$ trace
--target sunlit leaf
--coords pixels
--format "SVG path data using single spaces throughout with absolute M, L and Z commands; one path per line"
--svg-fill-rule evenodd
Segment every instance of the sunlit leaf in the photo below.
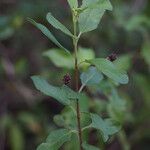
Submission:
M 71 69 L 74 68 L 74 61 L 73 57 L 69 54 L 59 49 L 51 49 L 47 51 L 42 54 L 47 57 L 53 62 L 55 66 L 63 68 L 65 68 L 63 67 Z
M 55 66 L 63 68 L 73 69 L 74 67 L 74 60 L 73 56 L 65 52 L 60 49 L 51 49 L 47 51 L 42 54 L 47 57 L 53 62 Z M 89 66 L 89 64 L 83 63 L 81 64 L 80 63 L 84 61 L 86 59 L 91 59 L 95 58 L 95 55 L 93 50 L 92 49 L 84 48 L 79 47 L 77 55 L 78 58 L 78 62 L 80 64 L 79 67 L 81 68 L 85 68 Z

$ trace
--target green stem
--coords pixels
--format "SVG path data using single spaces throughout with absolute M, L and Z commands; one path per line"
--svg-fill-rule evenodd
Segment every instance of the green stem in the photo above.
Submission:
M 127 140 L 126 134 L 125 134 L 124 130 L 121 130 L 118 134 L 118 136 L 123 148 L 123 150 L 130 150 L 130 145 L 128 141 Z
M 73 43 L 74 47 L 75 59 L 75 82 L 76 90 L 78 93 L 79 85 L 79 76 L 78 61 L 77 54 L 78 48 L 77 48 L 79 36 L 78 38 L 77 33 L 77 17 L 74 11 L 73 14 L 73 24 L 74 32 Z M 79 101 L 77 98 L 76 103 L 76 110 L 77 116 L 78 132 L 79 140 L 80 150 L 84 150 L 82 148 L 82 136 L 81 125 L 80 110 Z

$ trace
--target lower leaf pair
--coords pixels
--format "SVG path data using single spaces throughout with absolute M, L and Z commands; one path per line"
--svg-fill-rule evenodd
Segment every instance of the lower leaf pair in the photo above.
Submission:
M 46 140 L 46 142 L 41 144 L 37 149 L 38 150 L 57 150 L 61 148 L 63 144 L 71 140 L 72 133 L 73 134 L 77 133 L 77 131 L 76 130 L 62 129 L 57 129 L 59 130 L 52 131 Z M 88 128 L 94 128 L 98 130 L 101 134 L 105 143 L 108 140 L 109 136 L 110 136 L 119 131 L 120 127 L 116 127 L 110 119 L 106 119 L 104 120 L 99 116 L 96 114 L 90 114 L 91 119 L 92 123 L 88 126 L 87 127 Z M 85 142 L 84 142 L 82 146 L 84 150 L 100 150 L 94 146 L 90 145 Z

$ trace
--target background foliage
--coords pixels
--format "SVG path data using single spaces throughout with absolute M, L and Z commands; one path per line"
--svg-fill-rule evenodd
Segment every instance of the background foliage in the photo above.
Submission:
M 40 0 L 33 1 L 29 0 L 2 0 L 0 3 L 0 103 L 0 149 L 20 150 L 29 149 L 35 149 L 37 145 L 43 141 L 50 131 L 58 127 L 53 122 L 52 117 L 55 116 L 55 122 L 59 121 L 57 114 L 62 111 L 64 115 L 71 117 L 70 110 L 61 110 L 64 108 L 55 101 L 35 91 L 31 81 L 30 76 L 34 74 L 39 74 L 46 77 L 53 83 L 58 85 L 62 85 L 62 79 L 65 73 L 72 69 L 71 58 L 63 53 L 59 53 L 57 47 L 50 42 L 35 28 L 25 18 L 30 17 L 48 26 L 49 28 L 63 45 L 69 49 L 72 49 L 70 39 L 54 29 L 44 19 L 46 14 L 50 11 L 68 27 L 72 26 L 70 22 L 71 16 L 66 0 L 45 0 L 44 2 Z M 150 81 L 149 77 L 150 69 L 150 43 L 149 45 L 150 37 L 149 33 L 150 25 L 150 4 L 148 0 L 113 0 L 112 2 L 114 9 L 112 13 L 108 12 L 103 18 L 101 24 L 97 30 L 84 35 L 80 41 L 81 48 L 79 56 L 81 61 L 86 57 L 90 59 L 96 56 L 101 57 L 106 57 L 113 52 L 118 54 L 116 65 L 127 70 L 130 77 L 129 85 L 121 86 L 118 93 L 113 89 L 110 98 L 108 95 L 111 86 L 106 83 L 100 84 L 100 91 L 95 91 L 94 87 L 86 90 L 90 99 L 90 108 L 93 112 L 102 113 L 105 118 L 107 112 L 113 117 L 122 122 L 124 130 L 105 144 L 100 141 L 95 141 L 95 130 L 91 134 L 89 140 L 91 144 L 99 143 L 107 150 L 127 149 L 129 148 L 139 150 L 150 150 L 149 114 L 150 102 L 149 103 L 150 95 Z M 83 104 L 83 110 L 87 109 L 86 104 L 87 95 L 82 96 L 86 98 Z M 59 66 L 58 61 L 62 61 L 61 66 Z M 80 65 L 84 71 L 85 66 Z M 62 60 L 60 60 L 60 56 L 64 56 Z M 91 49 L 84 49 L 89 46 Z M 120 103 L 120 98 L 124 100 Z M 101 89 L 105 93 L 103 95 Z M 75 84 L 72 81 L 71 85 Z M 107 104 L 109 100 L 109 106 Z

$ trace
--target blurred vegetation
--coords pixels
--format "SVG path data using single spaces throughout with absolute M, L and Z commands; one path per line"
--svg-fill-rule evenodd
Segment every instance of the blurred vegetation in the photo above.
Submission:
M 0 150 L 29 150 L 36 149 L 36 146 L 47 136 L 48 132 L 57 127 L 53 122 L 52 117 L 62 111 L 68 112 L 70 110 L 62 110 L 63 106 L 53 101 L 49 98 L 40 94 L 35 91 L 31 81 L 30 76 L 34 74 L 40 74 L 48 78 L 53 83 L 62 84 L 63 75 L 71 69 L 70 59 L 62 53 L 58 53 L 57 47 L 47 39 L 35 28 L 25 18 L 30 17 L 38 21 L 48 25 L 50 29 L 66 48 L 72 49 L 72 45 L 70 45 L 70 39 L 50 27 L 43 17 L 50 11 L 69 28 L 73 27 L 70 23 L 71 15 L 66 0 L 38 0 L 34 1 L 30 0 L 1 0 L 0 3 L 0 103 Z M 92 133 L 89 138 L 90 143 L 100 143 L 107 150 L 127 150 L 129 146 L 133 150 L 150 150 L 150 110 L 150 62 L 150 0 L 113 0 L 112 2 L 114 9 L 112 13 L 108 13 L 103 18 L 98 30 L 84 35 L 80 41 L 81 47 L 90 47 L 90 49 L 85 52 L 84 48 L 81 48 L 80 60 L 86 57 L 106 57 L 113 52 L 118 53 L 118 58 L 115 63 L 120 67 L 128 71 L 130 77 L 130 81 L 128 85 L 120 87 L 118 92 L 113 88 L 104 82 L 102 85 L 99 85 L 99 91 L 95 91 L 94 87 L 90 89 L 86 89 L 90 100 L 90 105 L 88 109 L 101 113 L 105 116 L 107 111 L 111 117 L 116 117 L 123 125 L 123 130 L 113 139 L 105 145 L 100 141 L 96 141 Z M 121 109 L 122 113 L 117 114 L 118 108 Z M 86 109 L 86 102 L 82 104 L 84 109 Z M 117 102 L 118 99 L 123 99 L 122 103 Z M 59 116 L 55 116 L 56 125 Z M 64 56 L 64 59 L 60 60 L 60 56 Z M 62 61 L 61 66 L 56 63 Z M 111 92 L 111 97 L 107 96 Z M 71 115 L 69 112 L 65 115 Z M 102 91 L 107 94 L 102 94 Z

